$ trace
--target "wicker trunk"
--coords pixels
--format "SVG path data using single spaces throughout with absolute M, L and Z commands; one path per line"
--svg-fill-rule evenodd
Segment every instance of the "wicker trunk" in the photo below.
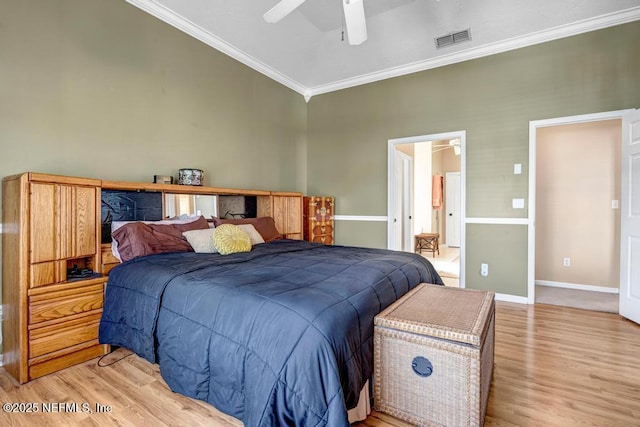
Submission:
M 375 317 L 374 348 L 374 404 L 376 409 L 416 425 L 427 426 L 483 426 L 493 369 L 494 349 L 494 293 L 422 284 Z

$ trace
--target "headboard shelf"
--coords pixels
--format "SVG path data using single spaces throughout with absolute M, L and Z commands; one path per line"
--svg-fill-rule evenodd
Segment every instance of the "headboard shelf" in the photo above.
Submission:
M 138 182 L 112 181 L 106 181 L 102 180 L 102 189 L 117 190 L 142 191 L 150 191 L 171 193 L 178 194 L 196 194 L 219 195 L 241 195 L 264 196 L 270 196 L 272 192 L 264 190 L 255 190 L 239 189 L 218 187 L 196 186 L 169 184 L 148 183 Z

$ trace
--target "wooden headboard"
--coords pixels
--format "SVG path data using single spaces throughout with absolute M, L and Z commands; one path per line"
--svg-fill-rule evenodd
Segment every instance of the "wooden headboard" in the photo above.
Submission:
M 106 274 L 120 262 L 111 252 L 111 221 L 146 220 L 161 220 L 165 215 L 165 194 L 213 195 L 218 196 L 218 216 L 241 217 L 255 217 L 270 216 L 274 218 L 278 230 L 286 237 L 292 239 L 303 239 L 302 218 L 302 194 L 298 192 L 284 192 L 184 185 L 115 181 L 101 181 L 102 204 L 101 211 L 102 273 Z

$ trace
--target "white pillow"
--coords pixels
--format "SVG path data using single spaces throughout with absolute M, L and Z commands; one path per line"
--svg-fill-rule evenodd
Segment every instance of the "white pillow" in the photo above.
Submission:
M 212 236 L 215 230 L 214 228 L 209 228 L 207 229 L 190 230 L 182 233 L 192 247 L 196 253 L 217 253 L 218 251 L 214 245 Z
M 115 232 L 119 228 L 127 224 L 135 222 L 141 222 L 147 224 L 169 225 L 172 224 L 184 224 L 196 221 L 201 217 L 199 216 L 183 216 L 185 215 L 172 219 L 153 221 L 113 221 L 111 227 L 111 233 Z M 111 243 L 112 254 L 120 261 L 122 261 L 117 248 L 117 244 L 116 240 L 112 238 L 112 245 Z
M 254 245 L 258 244 L 265 243 L 265 241 L 258 231 L 256 229 L 252 224 L 238 224 L 237 226 L 246 232 L 249 236 L 251 240 L 251 244 Z

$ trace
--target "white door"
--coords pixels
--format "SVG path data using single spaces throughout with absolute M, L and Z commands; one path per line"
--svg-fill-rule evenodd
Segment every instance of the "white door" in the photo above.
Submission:
M 406 156 L 403 160 L 403 200 L 402 223 L 402 230 L 403 238 L 402 251 L 413 252 L 413 220 L 412 216 L 413 208 L 412 198 L 413 192 L 412 178 L 413 174 L 413 162 L 411 156 Z
M 390 249 L 401 251 L 413 251 L 412 234 L 412 187 L 412 160 L 410 156 L 397 150 L 394 150 L 394 163 L 393 168 L 394 172 L 393 193 L 393 216 L 392 220 L 393 234 L 393 238 Z
M 635 322 L 640 324 L 640 110 L 634 110 L 623 117 L 622 143 L 621 218 L 621 252 L 620 291 L 619 295 L 620 299 L 619 309 L 621 315 Z
M 446 213 L 445 217 L 446 245 L 449 247 L 460 247 L 460 223 L 461 215 L 460 208 L 461 204 L 460 189 L 460 172 L 447 172 L 445 178 L 445 205 Z
M 402 224 L 403 208 L 403 181 L 404 177 L 402 153 L 394 149 L 393 160 L 393 203 L 392 222 L 391 227 L 393 228 L 392 239 L 389 249 L 401 251 L 402 250 L 403 232 Z

